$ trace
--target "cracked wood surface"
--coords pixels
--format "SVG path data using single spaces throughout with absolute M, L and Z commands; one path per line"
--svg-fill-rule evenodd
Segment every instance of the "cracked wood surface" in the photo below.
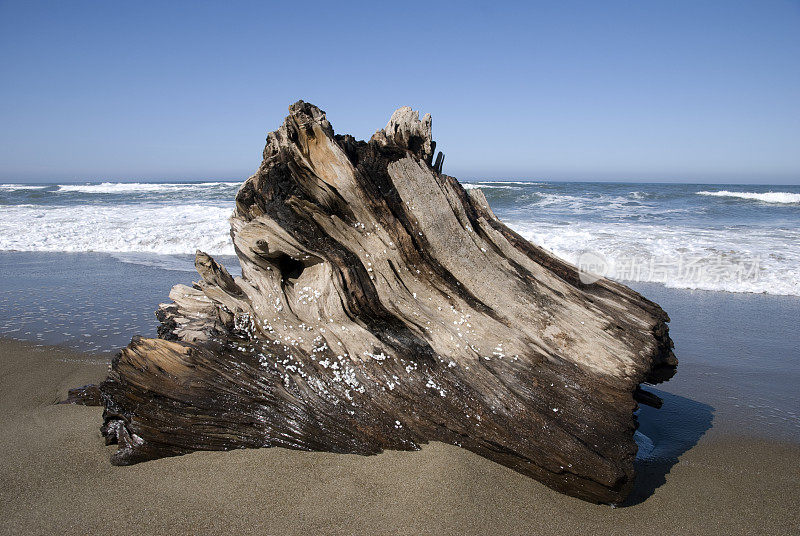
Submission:
M 536 479 L 557 490 L 593 502 L 614 503 L 622 501 L 633 485 L 637 402 L 658 404 L 639 384 L 663 382 L 676 372 L 664 310 L 625 286 L 602 278 L 589 286 L 580 282 L 576 268 L 523 239 L 495 218 L 480 190 L 464 190 L 455 179 L 441 173 L 442 156 L 435 160 L 430 120 L 405 107 L 396 111 L 387 125 L 366 142 L 335 134 L 323 111 L 299 100 L 279 129 L 269 134 L 260 168 L 240 187 L 231 219 L 231 234 L 243 275 L 235 278 L 210 256 L 198 251 L 195 264 L 202 280 L 192 286 L 176 285 L 159 311 L 159 339 L 136 338 L 115 358 L 108 379 L 99 386 L 105 408 L 103 431 L 107 441 L 118 445 L 112 463 L 127 464 L 194 451 L 273 446 L 369 455 L 388 449 L 412 450 L 433 439 L 461 446 Z

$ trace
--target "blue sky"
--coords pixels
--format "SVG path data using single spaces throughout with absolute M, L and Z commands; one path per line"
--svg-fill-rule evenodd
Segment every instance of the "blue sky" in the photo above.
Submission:
M 446 155 L 445 172 L 463 178 L 784 183 L 800 183 L 800 1 L 701 1 L 416 3 L 412 2 L 45 2 L 0 0 L 0 181 L 73 180 L 242 179 L 257 169 L 266 133 L 280 125 L 289 104 L 302 98 L 323 108 L 337 131 L 366 138 L 385 124 L 394 109 L 405 104 L 434 116 L 434 137 Z

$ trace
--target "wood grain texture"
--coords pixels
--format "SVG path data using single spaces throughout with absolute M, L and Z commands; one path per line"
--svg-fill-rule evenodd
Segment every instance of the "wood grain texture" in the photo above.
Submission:
M 637 400 L 657 404 L 639 385 L 669 379 L 677 367 L 663 309 L 624 286 L 604 279 L 589 285 L 580 282 L 576 268 L 523 239 L 495 218 L 480 190 L 465 191 L 455 179 L 441 173 L 442 156 L 435 161 L 430 118 L 403 107 L 367 142 L 336 134 L 320 109 L 299 100 L 279 129 L 269 134 L 261 166 L 240 188 L 231 221 L 231 234 L 243 275 L 235 278 L 210 256 L 198 251 L 195 264 L 202 279 L 193 286 L 176 285 L 158 311 L 160 339 L 135 338 L 115 359 L 108 378 L 100 387 L 105 408 L 103 432 L 108 442 L 119 444 L 111 462 L 127 464 L 194 451 L 273 446 L 369 455 L 388 449 L 413 450 L 432 439 L 461 446 L 536 479 L 557 490 L 593 502 L 614 503 L 622 501 L 633 485 Z

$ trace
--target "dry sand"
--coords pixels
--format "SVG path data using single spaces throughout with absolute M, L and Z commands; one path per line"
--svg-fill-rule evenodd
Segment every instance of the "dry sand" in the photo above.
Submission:
M 112 467 L 108 460 L 111 447 L 105 447 L 99 433 L 102 409 L 52 404 L 65 396 L 68 388 L 100 380 L 107 367 L 91 356 L 0 339 L 0 534 L 95 534 L 106 533 L 163 534 L 761 534 L 800 534 L 800 445 L 736 437 L 707 436 L 684 454 L 652 495 L 636 505 L 616 509 L 588 504 L 559 494 L 530 479 L 454 446 L 432 443 L 418 452 L 389 452 L 373 457 L 268 449 L 227 452 L 203 452 L 126 467 Z

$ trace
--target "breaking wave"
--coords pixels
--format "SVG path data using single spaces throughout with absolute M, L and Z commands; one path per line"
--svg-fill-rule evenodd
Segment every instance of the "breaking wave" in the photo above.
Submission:
M 41 190 L 49 187 L 45 185 L 36 185 L 14 184 L 0 184 L 0 191 L 5 191 L 9 192 L 31 190 Z
M 577 266 L 582 255 L 589 251 L 607 262 L 607 271 L 602 274 L 616 280 L 660 283 L 672 288 L 800 296 L 800 247 L 787 247 L 787 244 L 800 244 L 800 230 L 729 228 L 724 231 L 697 227 L 679 227 L 668 224 L 645 224 L 582 222 L 565 225 L 542 222 L 508 221 L 509 226 L 533 243 L 541 246 Z
M 228 219 L 232 208 L 194 204 L 173 206 L 140 204 L 124 206 L 114 205 L 95 206 L 91 205 L 62 206 L 18 205 L 3 208 L 3 216 L 0 220 L 0 250 L 90 252 L 141 252 L 161 254 L 193 254 L 197 248 L 212 254 L 235 254 L 230 240 Z
M 719 191 L 700 191 L 696 193 L 700 195 L 718 197 L 727 197 L 745 199 L 767 203 L 786 204 L 796 204 L 800 203 L 800 194 L 788 192 L 767 192 L 763 193 L 753 192 L 737 192 L 725 190 Z
M 489 184 L 463 183 L 462 184 L 463 188 L 467 190 L 476 189 L 488 189 L 492 188 L 513 190 L 514 189 L 519 189 L 514 186 L 503 184 L 493 185 Z
M 88 184 L 78 185 L 72 184 L 58 185 L 58 192 L 70 192 L 102 194 L 122 194 L 156 192 L 163 192 L 173 190 L 177 190 L 198 189 L 212 187 L 232 187 L 237 186 L 241 183 L 225 182 L 181 183 L 119 183 L 105 182 L 98 184 Z
M 652 281 L 671 287 L 737 292 L 751 292 L 800 296 L 800 190 L 791 187 L 771 192 L 700 191 L 703 185 L 678 185 L 559 183 L 515 181 L 470 181 L 462 184 L 466 189 L 481 188 L 498 217 L 528 239 L 574 264 L 587 250 L 603 257 L 616 271 L 605 275 L 624 281 Z M 188 260 L 171 261 L 168 256 L 192 255 L 199 248 L 213 255 L 234 255 L 228 224 L 239 182 L 168 183 L 0 184 L 0 250 L 88 252 L 109 252 L 125 262 L 191 268 Z M 619 267 L 632 257 L 645 269 L 633 279 Z M 746 267 L 746 277 L 726 277 L 725 267 Z M 674 272 L 652 271 L 649 261 L 671 264 Z M 680 271 L 675 267 L 690 263 L 693 271 Z M 724 198 L 752 200 L 739 202 L 720 202 Z M 695 274 L 704 269 L 706 275 L 698 279 Z

